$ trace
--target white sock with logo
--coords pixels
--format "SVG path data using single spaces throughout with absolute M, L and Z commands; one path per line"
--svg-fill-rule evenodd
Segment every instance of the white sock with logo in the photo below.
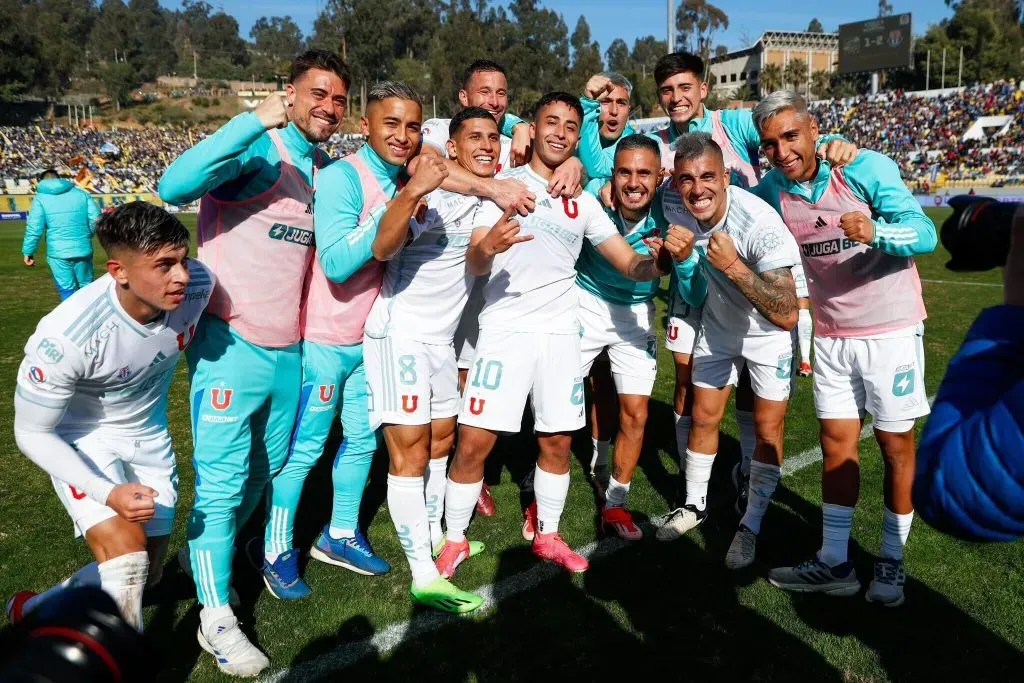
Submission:
M 883 558 L 899 560 L 903 559 L 903 551 L 909 535 L 914 515 L 913 511 L 906 514 L 897 514 L 885 507 L 883 519 L 883 531 L 881 545 L 881 554 Z
M 445 519 L 447 526 L 447 540 L 455 542 L 462 542 L 466 537 L 466 531 L 469 525 L 483 486 L 483 479 L 477 482 L 467 484 L 455 482 L 448 478 L 445 494 Z
M 711 476 L 713 464 L 717 453 L 707 454 L 697 453 L 687 449 L 685 463 L 686 494 L 685 505 L 695 505 L 697 510 L 702 511 L 706 510 L 707 505 L 706 501 L 709 481 Z
M 389 512 L 410 567 L 414 584 L 418 587 L 424 587 L 438 578 L 439 574 L 434 564 L 431 550 L 429 528 L 424 496 L 424 480 L 423 476 L 407 477 L 389 474 L 387 481 L 387 501 Z
M 446 480 L 448 456 L 429 460 L 425 475 L 425 501 L 428 517 L 431 546 L 435 546 L 443 540 L 444 534 L 442 527 L 442 522 L 445 512 Z
M 846 506 L 824 503 L 822 507 L 823 527 L 823 543 L 818 555 L 818 559 L 829 566 L 834 566 L 846 562 L 848 558 L 848 548 L 855 508 Z
M 811 346 L 813 335 L 813 324 L 810 310 L 806 309 L 799 309 L 798 314 L 798 337 L 801 360 L 809 364 L 811 361 Z
M 141 632 L 143 628 L 142 613 L 142 597 L 148 575 L 149 557 L 147 551 L 136 551 L 97 564 L 101 588 L 113 598 L 126 622 Z
M 534 486 L 534 492 L 537 505 L 538 533 L 548 534 L 557 532 L 559 522 L 567 497 L 570 481 L 570 476 L 568 472 L 564 474 L 554 474 L 541 469 L 538 464 L 535 469 Z
M 674 412 L 676 442 L 677 440 L 677 449 L 681 471 L 685 469 L 686 456 L 686 452 L 688 448 L 688 438 L 692 422 L 691 416 L 683 416 Z
M 626 502 L 630 486 L 630 482 L 623 483 L 618 481 L 613 476 L 610 477 L 607 489 L 605 493 L 606 501 L 606 507 L 624 507 Z
M 592 437 L 592 457 L 590 465 L 590 471 L 592 474 L 599 468 L 607 468 L 609 462 L 610 440 L 599 440 Z
M 740 523 L 756 534 L 760 532 L 761 523 L 773 494 L 781 477 L 781 468 L 776 465 L 752 461 L 750 465 L 750 473 L 747 508 Z

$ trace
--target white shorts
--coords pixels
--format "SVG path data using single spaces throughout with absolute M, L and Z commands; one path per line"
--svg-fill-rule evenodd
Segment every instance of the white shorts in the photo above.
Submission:
M 487 276 L 479 276 L 473 285 L 454 336 L 454 347 L 457 358 L 457 369 L 469 369 L 473 364 L 479 332 L 479 316 L 485 303 L 483 291 L 487 280 Z
M 707 335 L 705 326 L 699 335 L 693 354 L 693 385 L 705 388 L 719 388 L 737 384 L 745 363 L 748 369 L 754 394 L 764 400 L 783 401 L 788 400 L 793 386 L 793 370 L 794 334 L 790 332 L 780 332 L 763 335 L 735 336 L 720 334 Z
M 577 334 L 553 334 L 529 332 L 515 332 L 484 328 L 480 333 L 476 358 L 467 378 L 458 423 L 499 432 L 519 432 L 527 399 L 531 399 L 536 431 L 548 433 L 576 431 L 585 425 L 584 389 L 580 358 L 580 340 Z
M 904 432 L 912 428 L 914 420 L 930 413 L 924 383 L 923 324 L 905 336 L 877 339 L 814 337 L 815 365 L 813 380 L 814 399 L 817 416 L 823 419 L 860 419 L 868 412 L 873 416 L 876 427 L 884 431 Z
M 653 328 L 654 306 L 652 302 L 631 305 L 611 304 L 580 288 L 579 297 L 580 302 L 579 317 L 581 329 L 581 375 L 586 376 L 598 355 L 606 348 L 617 393 L 650 396 L 652 392 L 657 373 L 657 335 Z
M 383 338 L 364 337 L 363 354 L 369 396 L 369 426 L 375 430 L 382 424 L 425 425 L 436 419 L 449 418 L 458 414 L 459 393 L 455 352 L 452 345 L 429 344 L 401 337 L 390 336 Z
M 684 301 L 681 295 L 674 289 L 669 293 L 668 310 L 668 320 L 666 328 L 666 340 L 665 347 L 673 353 L 692 354 L 697 336 L 700 329 L 702 307 L 692 307 Z
M 146 535 L 152 537 L 169 535 L 172 531 L 178 484 L 176 464 L 169 433 L 145 437 L 130 437 L 123 434 L 96 430 L 82 437 L 64 439 L 90 463 L 116 484 L 139 483 L 159 492 L 155 500 L 155 515 L 145 526 Z M 52 483 L 59 498 L 73 521 L 76 537 L 84 535 L 87 530 L 103 521 L 118 516 L 114 510 L 94 500 L 65 482 L 52 477 Z

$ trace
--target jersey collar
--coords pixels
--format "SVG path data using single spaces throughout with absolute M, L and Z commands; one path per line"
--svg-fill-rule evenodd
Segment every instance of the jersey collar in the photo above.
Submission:
M 293 164 L 297 159 L 309 160 L 313 158 L 317 144 L 310 142 L 297 127 L 294 122 L 290 122 L 280 133 L 280 137 L 293 157 Z
M 829 162 L 825 160 L 819 160 L 817 172 L 811 180 L 805 182 L 789 180 L 779 171 L 779 175 L 785 184 L 787 193 L 800 197 L 811 203 L 816 203 L 826 191 L 829 185 L 832 170 Z
M 371 146 L 367 143 L 360 148 L 357 153 L 375 176 L 382 180 L 389 180 L 393 183 L 396 182 L 398 174 L 402 167 L 387 163 L 380 155 L 373 150 Z

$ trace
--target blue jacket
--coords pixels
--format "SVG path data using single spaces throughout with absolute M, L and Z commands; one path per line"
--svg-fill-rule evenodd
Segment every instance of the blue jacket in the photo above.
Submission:
M 971 327 L 963 344 L 948 366 L 923 434 L 918 454 L 913 496 L 915 507 L 923 519 L 937 529 L 962 539 L 981 541 L 1010 541 L 1024 536 L 1024 306 L 998 306 L 984 310 Z
M 100 215 L 99 207 L 89 194 L 66 179 L 48 178 L 39 182 L 36 195 L 28 215 L 22 253 L 26 256 L 33 256 L 45 231 L 48 257 L 64 259 L 86 257 L 93 253 L 92 238 L 96 222 Z

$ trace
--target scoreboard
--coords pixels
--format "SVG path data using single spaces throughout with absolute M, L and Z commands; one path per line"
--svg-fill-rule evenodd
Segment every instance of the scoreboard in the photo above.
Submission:
M 864 21 L 840 25 L 838 34 L 839 38 L 839 72 L 843 74 L 912 66 L 912 49 L 911 14 L 906 13 Z

